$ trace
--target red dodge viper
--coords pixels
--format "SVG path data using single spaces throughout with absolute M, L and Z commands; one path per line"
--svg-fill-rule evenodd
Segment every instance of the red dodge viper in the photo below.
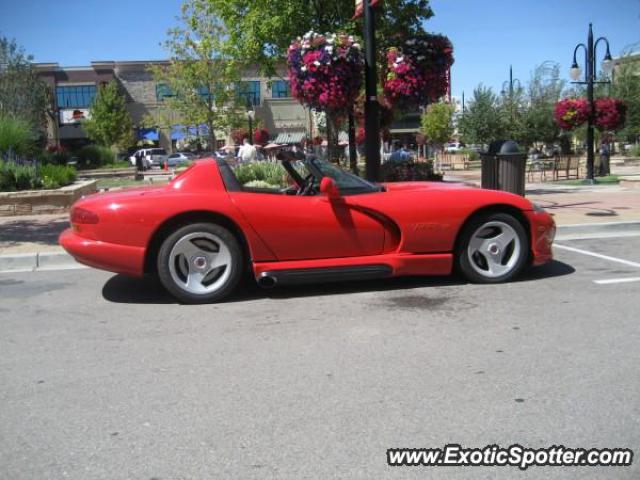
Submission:
M 80 262 L 93 267 L 134 276 L 156 274 L 166 289 L 183 303 L 219 302 L 233 292 L 248 269 L 263 288 L 280 285 L 417 275 L 450 275 L 455 269 L 472 282 L 493 283 L 510 280 L 529 264 L 538 265 L 551 260 L 555 225 L 550 215 L 524 198 L 504 192 L 472 188 L 457 184 L 421 182 L 373 184 L 316 158 L 289 160 L 264 165 L 271 178 L 244 182 L 247 165 L 233 166 L 223 160 L 199 160 L 167 185 L 93 195 L 77 201 L 70 213 L 72 226 L 61 235 L 60 244 Z

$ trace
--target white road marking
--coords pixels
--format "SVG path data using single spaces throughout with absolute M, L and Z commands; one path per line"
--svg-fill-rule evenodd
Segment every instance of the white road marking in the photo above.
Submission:
M 611 279 L 599 280 L 595 280 L 594 283 L 601 285 L 615 284 L 620 283 L 640 282 L 640 277 L 629 277 L 627 278 Z
M 640 268 L 640 263 L 630 261 L 597 253 L 575 248 L 557 244 L 554 243 L 554 247 L 577 253 L 602 259 L 618 263 L 637 268 Z

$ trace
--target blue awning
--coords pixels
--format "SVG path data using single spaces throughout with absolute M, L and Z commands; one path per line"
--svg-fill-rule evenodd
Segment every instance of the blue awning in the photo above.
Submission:
M 159 137 L 158 130 L 154 128 L 140 128 L 138 131 L 138 136 L 139 140 L 155 141 L 159 141 Z
M 185 127 L 182 125 L 173 125 L 171 128 L 171 139 L 172 141 L 179 140 L 183 139 L 186 135 L 185 131 Z
M 187 127 L 183 125 L 173 125 L 171 132 L 171 140 L 181 140 L 187 136 L 198 137 L 207 137 L 209 133 L 206 125 L 203 124 L 198 126 L 193 126 Z

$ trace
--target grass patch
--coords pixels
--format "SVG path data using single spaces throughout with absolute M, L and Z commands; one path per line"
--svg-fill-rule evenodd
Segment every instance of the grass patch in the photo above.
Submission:
M 619 177 L 616 175 L 610 175 L 602 177 L 596 177 L 596 184 L 604 185 L 619 184 Z M 559 184 L 566 185 L 578 186 L 586 184 L 584 179 L 576 179 L 574 180 L 569 180 L 557 182 Z

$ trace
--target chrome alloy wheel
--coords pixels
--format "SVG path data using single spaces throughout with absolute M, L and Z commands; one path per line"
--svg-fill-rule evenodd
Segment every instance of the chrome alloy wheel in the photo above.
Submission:
M 516 267 L 522 254 L 523 248 L 520 237 L 512 226 L 502 221 L 490 221 L 480 226 L 472 235 L 468 245 L 466 253 L 471 267 L 480 275 L 487 278 L 497 278 L 508 274 Z
M 171 250 L 169 258 L 169 271 L 172 279 L 177 286 L 189 293 L 198 295 L 211 294 L 224 286 L 232 272 L 232 258 L 229 248 L 221 238 L 211 233 L 205 232 L 195 232 L 186 235 L 178 240 Z

